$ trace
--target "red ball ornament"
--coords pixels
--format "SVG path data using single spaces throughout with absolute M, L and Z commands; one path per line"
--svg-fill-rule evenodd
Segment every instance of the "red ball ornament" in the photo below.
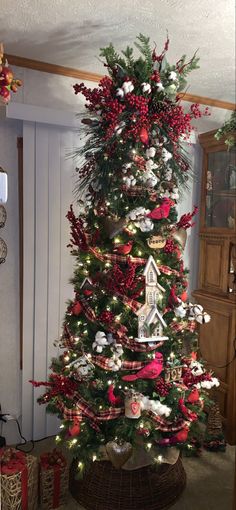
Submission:
M 80 302 L 76 302 L 72 307 L 71 309 L 71 313 L 74 315 L 78 315 L 80 314 L 82 310 L 82 306 L 81 306 Z
M 148 144 L 149 140 L 148 132 L 147 129 L 143 127 L 144 128 L 141 128 L 139 136 L 140 136 L 140 139 L 142 143 L 147 144 Z

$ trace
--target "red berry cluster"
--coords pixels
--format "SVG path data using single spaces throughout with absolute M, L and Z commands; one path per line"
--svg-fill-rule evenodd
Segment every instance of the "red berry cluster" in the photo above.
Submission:
M 105 310 L 98 316 L 98 321 L 107 324 L 111 324 L 115 319 L 115 315 L 111 311 Z
M 160 377 L 156 382 L 155 387 L 156 392 L 162 397 L 166 397 L 168 395 L 171 388 L 171 383 L 166 383 L 163 378 Z

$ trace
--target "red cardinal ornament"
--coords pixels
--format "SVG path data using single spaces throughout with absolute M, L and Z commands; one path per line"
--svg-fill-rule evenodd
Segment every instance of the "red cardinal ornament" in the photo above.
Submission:
M 163 369 L 163 356 L 160 352 L 156 352 L 155 355 L 155 359 L 154 359 L 143 368 L 136 373 L 137 374 L 132 374 L 125 376 L 122 377 L 123 380 L 126 381 L 130 382 L 139 379 L 156 379 L 162 371 Z
M 174 202 L 168 198 L 166 197 L 164 197 L 161 205 L 157 207 L 149 213 L 147 215 L 148 218 L 155 219 L 160 219 L 167 218 L 169 215 L 170 209 L 174 204 Z
M 78 315 L 80 314 L 82 310 L 82 306 L 81 306 L 80 302 L 76 302 L 72 307 L 71 309 L 71 313 L 74 315 Z
M 148 132 L 146 128 L 142 127 L 140 131 L 140 136 L 139 134 L 141 142 L 145 144 L 148 144 L 149 140 Z
M 185 291 L 180 295 L 180 299 L 184 302 L 186 302 L 188 298 L 188 296 L 187 291 Z
M 69 436 L 71 436 L 71 437 L 79 435 L 80 431 L 80 421 L 79 421 L 76 419 L 75 418 L 73 424 L 70 428 L 69 426 L 68 433 L 69 431 Z
M 133 243 L 133 241 L 129 241 L 127 244 L 121 245 L 116 245 L 113 250 L 115 252 L 122 255 L 126 255 L 130 253 L 132 249 Z
M 112 383 L 109 387 L 107 394 L 108 396 L 108 400 L 111 404 L 112 405 L 120 405 L 122 401 L 121 397 L 119 396 L 115 396 L 114 392 L 114 388 L 115 388 L 113 384 Z
M 162 446 L 173 445 L 177 444 L 178 443 L 182 443 L 186 442 L 188 435 L 189 430 L 187 426 L 186 426 L 175 434 L 175 435 L 169 438 L 164 438 L 158 441 L 158 444 Z
M 191 403 L 195 403 L 199 401 L 199 393 L 197 388 L 194 388 L 189 395 L 187 399 L 187 402 Z

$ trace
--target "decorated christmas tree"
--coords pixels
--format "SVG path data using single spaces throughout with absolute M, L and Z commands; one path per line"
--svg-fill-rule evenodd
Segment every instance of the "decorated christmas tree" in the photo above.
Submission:
M 192 130 L 191 121 L 209 112 L 201 112 L 198 104 L 192 104 L 187 113 L 181 104 L 181 91 L 185 90 L 187 74 L 198 67 L 198 58 L 194 55 L 188 62 L 185 55 L 174 65 L 167 63 L 168 38 L 161 53 L 151 50 L 148 39 L 141 34 L 134 43 L 141 56 L 135 59 L 132 48 L 128 47 L 120 56 L 111 45 L 100 50 L 108 73 L 93 90 L 81 83 L 74 86 L 75 94 L 83 94 L 86 100 L 86 113 L 81 120 L 86 142 L 77 154 L 79 158 L 77 196 L 81 213 L 76 217 L 72 205 L 68 213 L 71 230 L 71 252 L 75 259 L 73 282 L 75 295 L 74 300 L 68 303 L 59 344 L 63 351 L 52 363 L 49 379 L 46 383 L 32 382 L 36 385 L 45 384 L 46 392 L 38 401 L 47 405 L 47 410 L 58 415 L 62 421 L 58 442 L 66 442 L 78 459 L 80 473 L 90 461 L 107 458 L 120 467 L 138 451 L 148 453 L 150 463 L 160 462 L 165 447 L 193 450 L 198 440 L 198 424 L 202 417 L 208 389 L 219 383 L 197 358 L 197 339 L 196 326 L 209 321 L 210 317 L 199 305 L 190 303 L 187 295 L 188 273 L 183 264 L 183 252 L 187 236 L 186 230 L 192 227 L 197 208 L 178 219 L 176 205 L 191 173 L 191 167 L 185 147 Z M 123 456 L 121 462 L 119 455 L 122 448 Z

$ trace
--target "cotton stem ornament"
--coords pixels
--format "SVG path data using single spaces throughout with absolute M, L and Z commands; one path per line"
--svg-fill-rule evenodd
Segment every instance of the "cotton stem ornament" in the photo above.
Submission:
M 104 348 L 105 347 L 109 345 L 109 343 L 105 333 L 101 331 L 98 331 L 95 336 L 95 340 L 92 345 L 92 348 L 98 353 L 102 353 L 102 352 Z
M 189 320 L 195 320 L 200 324 L 205 324 L 211 321 L 211 316 L 206 312 L 204 312 L 202 305 L 196 304 L 191 304 L 190 302 L 189 307 L 190 305 L 190 311 Z

